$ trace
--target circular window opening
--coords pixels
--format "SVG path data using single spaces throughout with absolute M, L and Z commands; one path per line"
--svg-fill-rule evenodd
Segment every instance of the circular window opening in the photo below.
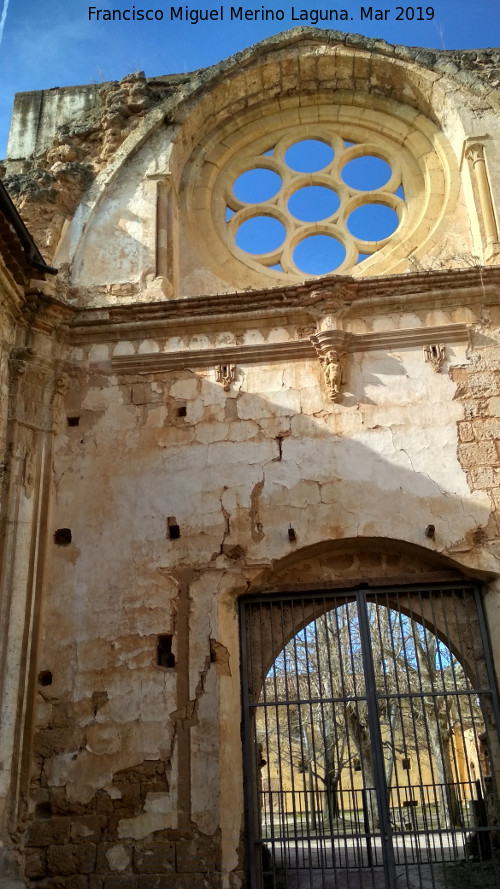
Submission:
M 368 155 L 356 158 L 348 162 L 343 169 L 341 175 L 344 182 L 349 186 L 357 190 L 368 191 L 372 191 L 383 187 L 390 179 L 392 172 L 389 164 L 376 156 Z
M 333 160 L 334 152 L 330 146 L 319 140 L 311 140 L 307 139 L 295 143 L 285 152 L 284 159 L 287 165 L 293 170 L 297 172 L 315 172 L 320 170 L 327 166 Z
M 238 200 L 249 203 L 258 203 L 270 200 L 280 190 L 282 182 L 280 176 L 272 170 L 265 168 L 254 168 L 243 173 L 236 180 L 233 186 L 233 193 Z
M 309 275 L 321 275 L 330 273 L 340 266 L 345 258 L 346 252 L 344 246 L 336 239 L 328 235 L 319 234 L 309 236 L 300 241 L 293 253 L 293 260 L 299 270 Z
M 294 217 L 302 221 L 311 222 L 323 220 L 333 215 L 340 205 L 340 200 L 336 192 L 329 188 L 322 186 L 306 186 L 296 191 L 290 198 L 288 202 L 288 210 L 292 213 Z
M 399 221 L 397 213 L 391 208 L 381 203 L 372 203 L 362 205 L 353 211 L 349 216 L 347 222 L 348 231 L 355 237 L 367 241 L 380 241 L 385 239 L 394 233 L 399 225 Z
M 248 253 L 260 255 L 268 253 L 278 248 L 284 242 L 286 235 L 286 230 L 283 224 L 278 220 L 273 217 L 261 215 L 250 218 L 239 226 L 235 239 L 238 247 Z

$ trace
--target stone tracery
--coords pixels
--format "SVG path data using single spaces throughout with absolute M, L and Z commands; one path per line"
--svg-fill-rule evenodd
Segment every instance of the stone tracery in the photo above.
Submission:
M 225 195 L 229 216 L 227 223 L 232 252 L 239 256 L 243 252 L 253 260 L 277 271 L 299 275 L 308 270 L 297 256 L 299 246 L 322 235 L 343 248 L 344 258 L 334 249 L 330 250 L 331 260 L 324 270 L 342 272 L 354 266 L 383 247 L 391 235 L 384 237 L 371 236 L 367 228 L 365 238 L 355 236 L 350 229 L 350 218 L 357 209 L 367 206 L 386 206 L 395 212 L 395 230 L 406 216 L 404 200 L 397 192 L 402 190 L 402 173 L 400 163 L 375 142 L 355 143 L 342 139 L 333 128 L 323 127 L 314 128 L 308 127 L 292 134 L 287 132 L 270 150 L 251 156 L 245 155 L 247 170 L 236 178 L 231 189 L 230 182 L 234 167 L 239 168 L 241 161 L 237 155 L 224 171 L 224 180 L 229 186 Z M 267 216 L 283 225 L 284 238 L 275 248 L 256 256 L 252 249 L 239 246 L 238 239 L 241 230 L 250 220 L 263 222 Z M 388 176 L 386 181 L 360 188 L 348 185 L 345 174 L 351 164 L 359 158 L 384 160 L 387 165 Z M 279 187 L 265 199 L 242 200 L 238 198 L 235 188 L 241 178 L 257 170 L 265 170 L 275 174 Z M 331 160 L 324 165 L 321 158 L 306 169 L 294 168 L 288 158 L 291 149 L 309 146 L 313 156 L 318 144 L 331 149 Z M 315 199 L 322 198 L 328 206 L 324 209 L 315 205 Z M 305 197 L 302 202 L 296 200 Z
M 242 114 L 237 130 L 231 120 L 222 122 L 196 145 L 184 170 L 180 214 L 187 210 L 187 238 L 197 234 L 196 249 L 217 272 L 236 285 L 244 273 L 248 286 L 259 287 L 298 282 L 321 273 L 351 274 L 356 277 L 407 269 L 408 254 L 432 241 L 433 232 L 456 197 L 452 187 L 457 171 L 440 132 L 428 119 L 418 118 L 405 106 L 378 100 L 374 108 L 367 107 L 366 97 L 353 93 L 345 104 L 332 105 L 325 95 L 292 97 L 283 109 L 274 102 L 268 103 L 257 122 L 250 112 Z M 295 169 L 289 153 L 307 143 L 324 146 L 331 154 L 314 168 Z M 318 272 L 301 257 L 301 250 L 316 239 L 330 244 L 331 262 Z M 312 213 L 304 214 L 295 203 L 307 189 L 321 190 L 330 206 Z M 353 164 L 370 160 L 383 166 L 386 173 L 371 182 L 359 184 L 352 172 Z M 358 215 L 377 209 L 392 215 L 388 228 L 378 234 Z M 252 247 L 252 231 L 247 239 L 244 231 L 267 221 L 275 227 L 267 242 L 265 233 L 258 248 Z M 255 197 L 241 185 L 252 173 L 261 177 Z

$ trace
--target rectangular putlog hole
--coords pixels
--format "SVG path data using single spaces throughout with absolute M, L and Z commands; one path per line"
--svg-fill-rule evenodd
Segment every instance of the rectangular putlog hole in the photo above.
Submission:
M 67 425 L 70 427 L 75 427 L 79 426 L 80 418 L 79 416 L 68 416 L 67 419 Z
M 38 677 L 38 682 L 40 686 L 46 687 L 51 685 L 53 680 L 52 672 L 48 670 L 44 670 L 39 672 Z
M 158 636 L 157 651 L 157 664 L 162 667 L 167 668 L 171 668 L 175 667 L 175 656 L 172 650 L 172 642 L 173 638 L 170 634 Z
M 167 534 L 168 538 L 172 540 L 180 538 L 180 530 L 179 526 L 176 521 L 175 517 L 171 516 L 167 520 Z
M 55 531 L 54 536 L 54 540 L 55 544 L 63 546 L 71 544 L 72 540 L 72 534 L 71 529 L 67 528 L 60 528 Z

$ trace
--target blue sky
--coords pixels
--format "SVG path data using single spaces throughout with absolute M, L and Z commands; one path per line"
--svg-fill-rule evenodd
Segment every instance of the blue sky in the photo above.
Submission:
M 13 99 L 16 92 L 119 79 L 132 71 L 144 70 L 147 76 L 189 71 L 212 64 L 255 42 L 302 23 L 292 19 L 292 11 L 323 9 L 346 9 L 351 19 L 331 24 L 335 28 L 383 38 L 389 42 L 448 49 L 496 46 L 500 45 L 500 0 L 435 0 L 429 6 L 435 11 L 432 19 L 427 6 L 403 6 L 403 20 L 397 21 L 399 3 L 386 2 L 381 8 L 390 10 L 385 21 L 361 19 L 361 8 L 370 5 L 352 0 L 327 0 L 300 0 L 293 4 L 285 0 L 269 0 L 264 8 L 284 11 L 283 21 L 230 21 L 230 8 L 243 5 L 244 10 L 262 9 L 257 2 L 223 3 L 224 20 L 197 23 L 170 20 L 170 6 L 161 0 L 101 0 L 95 8 L 133 9 L 161 10 L 163 21 L 143 22 L 89 21 L 89 4 L 80 0 L 0 0 L 0 23 L 3 19 L 3 32 L 0 45 L 0 157 L 4 157 Z M 200 1 L 189 4 L 189 9 L 220 10 L 222 3 Z M 415 10 L 413 21 L 406 19 L 406 9 Z

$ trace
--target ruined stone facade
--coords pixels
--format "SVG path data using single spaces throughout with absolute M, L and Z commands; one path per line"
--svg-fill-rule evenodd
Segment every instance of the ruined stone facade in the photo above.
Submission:
M 430 52 L 327 31 L 302 28 L 268 40 L 208 70 L 150 81 L 137 74 L 118 83 L 20 95 L 15 102 L 5 182 L 57 279 L 38 283 L 30 299 L 14 289 L 15 312 L 2 303 L 1 434 L 2 486 L 0 800 L 3 857 L 21 885 L 63 889 L 239 889 L 247 884 L 240 710 L 240 648 L 237 603 L 248 592 L 467 576 L 481 579 L 496 669 L 500 673 L 500 532 L 497 516 L 500 500 L 500 52 Z M 295 266 L 293 250 L 313 230 L 291 219 L 285 201 L 293 183 L 283 157 L 297 138 L 315 138 L 333 146 L 339 158 L 373 153 L 391 166 L 391 185 L 363 197 L 343 185 L 340 167 L 330 172 L 341 193 L 339 215 L 317 230 L 340 239 L 346 258 L 336 275 L 308 278 Z M 257 211 L 277 218 L 286 228 L 285 246 L 263 257 L 242 251 L 235 239 L 236 227 Z M 400 222 L 394 236 L 369 244 L 349 234 L 348 214 L 365 201 L 392 207 Z M 266 164 L 281 178 L 285 195 L 253 208 L 233 197 L 232 184 L 247 168 Z

